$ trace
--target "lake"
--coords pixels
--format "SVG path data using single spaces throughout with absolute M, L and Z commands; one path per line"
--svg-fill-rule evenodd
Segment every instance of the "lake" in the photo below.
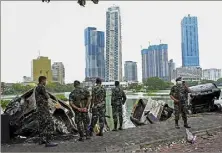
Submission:
M 169 94 L 170 91 L 168 90 L 160 90 L 162 91 L 158 91 L 155 96 L 148 96 L 141 92 L 142 93 L 138 93 L 128 92 L 126 93 L 127 99 L 126 103 L 123 106 L 123 115 L 124 119 L 123 128 L 129 128 L 134 127 L 134 126 L 130 120 L 130 117 L 132 109 L 137 99 L 141 98 L 145 99 L 149 97 L 150 97 L 154 100 L 162 100 L 168 103 L 169 106 L 173 107 L 173 101 L 170 99 Z M 106 118 L 109 126 L 112 130 L 113 126 L 112 112 L 111 101 L 111 97 L 110 93 L 107 94 L 106 103 L 106 115 L 109 116 L 110 116 L 110 118 Z M 15 95 L 1 95 L 1 99 L 12 99 L 17 96 Z M 69 92 L 65 92 L 64 94 L 68 99 L 69 95 Z M 61 94 L 60 92 L 59 94 Z

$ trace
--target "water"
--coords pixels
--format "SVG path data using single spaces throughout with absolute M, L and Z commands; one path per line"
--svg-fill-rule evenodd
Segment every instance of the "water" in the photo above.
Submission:
M 149 97 L 143 93 L 132 93 L 129 92 L 126 94 L 127 98 L 125 105 L 123 105 L 123 117 L 124 119 L 123 128 L 129 128 L 134 127 L 134 126 L 130 120 L 130 117 L 132 109 L 136 101 L 137 100 L 141 98 L 145 99 Z M 170 99 L 169 94 L 169 90 L 161 90 L 156 93 L 156 96 L 149 96 L 154 100 L 162 100 L 166 102 L 167 102 L 170 107 L 173 107 L 173 101 Z M 111 128 L 113 128 L 112 108 L 111 105 L 111 98 L 110 93 L 107 94 L 106 103 L 106 115 L 109 116 L 110 116 L 110 118 L 106 118 L 109 126 Z M 1 99 L 9 99 L 9 100 L 17 96 L 15 95 L 11 95 L 7 96 L 1 96 Z M 68 99 L 69 95 L 69 92 L 65 92 L 64 94 Z
M 149 97 L 143 94 L 145 93 L 129 93 L 125 96 L 127 96 L 127 99 L 125 105 L 123 105 L 123 117 L 124 119 L 123 128 L 130 128 L 134 127 L 134 126 L 131 121 L 130 118 L 131 113 L 134 105 L 137 99 L 142 98 L 144 99 Z M 109 116 L 110 116 L 110 118 L 106 118 L 108 124 L 111 129 L 113 128 L 112 108 L 111 105 L 111 97 L 108 93 L 106 100 L 106 115 Z M 173 102 L 170 98 L 169 95 L 169 91 L 168 94 L 159 96 L 149 96 L 154 100 L 162 100 L 167 102 L 169 106 L 173 107 Z M 64 95 L 68 98 L 69 92 L 66 92 Z

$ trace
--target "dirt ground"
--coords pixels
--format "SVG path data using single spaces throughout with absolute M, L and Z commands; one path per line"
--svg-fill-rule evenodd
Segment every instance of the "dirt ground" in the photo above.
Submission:
M 222 152 L 222 146 L 221 148 L 222 140 L 222 132 L 220 131 L 221 132 L 208 133 L 207 135 L 199 136 L 194 144 L 189 143 L 184 139 L 180 140 L 176 142 L 172 142 L 163 144 L 158 146 L 154 148 L 144 148 L 138 152 L 144 151 L 145 152 L 166 152 L 164 153 L 171 152 Z

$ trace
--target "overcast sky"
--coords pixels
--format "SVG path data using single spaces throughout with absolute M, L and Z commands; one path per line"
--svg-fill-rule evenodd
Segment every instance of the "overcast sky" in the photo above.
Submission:
M 106 11 L 108 7 L 114 4 L 120 6 L 122 18 L 123 61 L 130 60 L 138 62 L 138 76 L 140 81 L 142 76 L 141 63 L 141 46 L 147 48 L 150 40 L 150 44 L 159 44 L 160 40 L 164 43 L 168 44 L 168 49 L 169 59 L 173 59 L 176 63 L 176 66 L 181 66 L 181 27 L 180 23 L 183 17 L 188 14 L 198 17 L 200 63 L 202 68 L 222 68 L 222 49 L 221 45 L 222 41 L 222 2 L 212 2 L 208 1 L 196 2 L 178 2 L 128 1 L 124 1 L 120 2 L 116 1 L 101 1 L 98 5 L 94 5 L 91 1 L 87 1 L 87 4 L 85 8 L 79 6 L 76 1 L 62 2 L 52 1 L 49 3 L 42 3 L 41 1 L 31 2 L 12 2 L 1 2 L 1 80 L 5 82 L 17 82 L 22 81 L 22 76 L 31 76 L 31 60 L 37 58 L 39 49 L 41 56 L 48 56 L 54 62 L 58 61 L 64 63 L 66 74 L 65 82 L 73 82 L 75 79 L 84 80 L 85 62 L 84 29 L 89 26 L 93 26 L 102 31 L 105 31 Z

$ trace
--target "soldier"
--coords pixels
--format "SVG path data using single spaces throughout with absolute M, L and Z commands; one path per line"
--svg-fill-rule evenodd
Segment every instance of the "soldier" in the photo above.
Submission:
M 117 131 L 117 128 L 118 120 L 117 116 L 119 116 L 119 121 L 120 127 L 119 125 L 119 130 L 122 130 L 123 118 L 122 105 L 124 105 L 126 100 L 126 96 L 124 91 L 120 88 L 119 83 L 119 81 L 115 81 L 115 88 L 112 89 L 111 102 L 113 117 L 114 123 L 114 127 L 113 131 Z
M 44 76 L 40 76 L 38 80 L 39 82 L 38 86 L 37 86 L 35 91 L 36 103 L 37 109 L 36 107 L 38 117 L 39 129 L 39 133 L 40 139 L 39 144 L 45 144 L 46 147 L 53 147 L 58 145 L 59 144 L 50 142 L 52 132 L 54 132 L 54 125 L 52 117 L 49 111 L 49 107 L 48 102 L 49 96 L 46 91 L 45 87 L 47 78 Z
M 75 89 L 70 93 L 69 98 L 69 102 L 73 109 L 75 113 L 75 123 L 76 121 L 78 131 L 80 136 L 79 141 L 84 141 L 84 133 L 85 131 L 86 137 L 86 139 L 90 139 L 88 130 L 89 118 L 88 113 L 88 109 L 90 102 L 90 94 L 88 90 L 81 87 L 80 86 L 80 82 L 76 80 L 75 82 L 74 80 L 74 85 Z M 83 130 L 84 128 L 84 131 Z
M 182 117 L 184 122 L 184 127 L 186 128 L 190 128 L 192 127 L 188 126 L 187 119 L 187 96 L 188 92 L 191 92 L 189 88 L 183 83 L 182 78 L 183 77 L 178 77 L 176 80 L 176 85 L 175 85 L 171 88 L 170 95 L 171 99 L 174 100 L 175 119 L 175 128 L 179 129 L 180 128 L 178 124 L 179 119 L 180 117 L 180 113 L 182 113 Z
M 102 80 L 99 78 L 97 78 L 96 81 L 96 86 L 93 87 L 92 92 L 92 105 L 91 103 L 92 111 L 92 119 L 90 131 L 92 136 L 93 129 L 95 126 L 99 118 L 100 132 L 96 135 L 99 136 L 103 136 L 103 130 L 105 122 L 106 104 L 106 91 L 104 87 L 102 85 Z

